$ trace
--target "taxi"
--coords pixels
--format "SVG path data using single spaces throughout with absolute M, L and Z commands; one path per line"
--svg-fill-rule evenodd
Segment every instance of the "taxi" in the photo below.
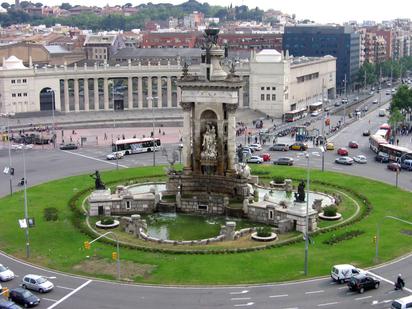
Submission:
M 326 150 L 334 150 L 334 144 L 330 142 L 328 142 L 326 146 Z

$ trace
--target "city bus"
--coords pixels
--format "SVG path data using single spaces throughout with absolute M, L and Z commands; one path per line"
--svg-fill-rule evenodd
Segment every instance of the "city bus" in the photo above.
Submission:
M 306 117 L 307 113 L 306 109 L 299 109 L 301 110 L 296 110 L 285 112 L 284 117 L 285 122 L 293 122 L 302 118 Z
M 125 155 L 140 153 L 156 151 L 160 150 L 161 142 L 159 138 L 133 138 L 129 139 L 121 139 L 116 141 L 112 145 L 112 152 L 121 152 Z
M 384 153 L 388 154 L 390 162 L 391 161 L 401 163 L 400 161 L 402 157 L 408 155 L 407 157 L 412 157 L 412 150 L 408 149 L 409 148 L 394 145 L 390 144 L 382 144 L 380 147 L 380 151 Z
M 388 142 L 383 136 L 375 134 L 375 135 L 370 136 L 369 141 L 369 143 L 370 149 L 376 153 L 380 152 L 383 144 L 384 145 L 388 144 Z
M 310 113 L 315 112 L 320 112 L 322 111 L 322 107 L 323 105 L 322 101 L 320 101 L 313 103 L 309 104 L 309 111 Z

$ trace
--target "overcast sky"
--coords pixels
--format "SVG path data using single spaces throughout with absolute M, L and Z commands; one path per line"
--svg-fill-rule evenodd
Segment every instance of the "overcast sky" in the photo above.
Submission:
M 412 18 L 412 0 L 395 0 L 389 1 L 367 0 L 282 0 L 278 1 L 274 0 L 211 0 L 207 1 L 199 0 L 200 3 L 207 2 L 212 5 L 219 5 L 226 6 L 231 4 L 236 5 L 247 5 L 250 9 L 256 6 L 266 10 L 272 8 L 290 14 L 295 13 L 298 19 L 304 19 L 308 18 L 317 22 L 335 22 L 340 23 L 350 20 L 358 20 L 356 21 L 371 20 L 379 21 L 400 18 Z M 136 5 L 150 1 L 130 0 L 112 0 L 108 1 L 86 0 L 44 0 L 42 4 L 55 5 L 65 1 L 73 4 L 104 6 L 107 2 L 111 5 L 122 5 L 128 2 Z M 185 2 L 184 0 L 151 0 L 152 3 L 168 3 L 179 4 Z

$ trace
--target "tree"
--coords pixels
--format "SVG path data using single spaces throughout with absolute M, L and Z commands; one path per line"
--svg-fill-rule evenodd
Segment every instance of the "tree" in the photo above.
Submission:
M 411 90 L 405 85 L 401 85 L 395 94 L 392 99 L 391 110 L 392 112 L 394 109 L 398 109 L 400 111 L 405 111 L 409 113 L 412 111 L 412 90 Z
M 404 121 L 405 117 L 406 116 L 402 114 L 399 109 L 395 107 L 395 108 L 392 109 L 388 121 L 391 126 L 393 130 L 393 134 L 394 140 L 396 137 L 396 133 L 398 126 L 398 124 Z
M 72 5 L 69 3 L 63 3 L 60 5 L 60 9 L 67 10 L 68 10 L 72 8 Z
M 21 1 L 20 3 L 20 7 L 24 9 L 31 5 L 32 3 L 28 1 Z
M 40 8 L 38 7 L 43 7 L 43 4 L 39 2 L 37 2 L 36 4 L 35 2 L 35 7 Z
M 10 6 L 10 4 L 6 2 L 3 2 L 1 5 L 1 7 L 7 10 Z

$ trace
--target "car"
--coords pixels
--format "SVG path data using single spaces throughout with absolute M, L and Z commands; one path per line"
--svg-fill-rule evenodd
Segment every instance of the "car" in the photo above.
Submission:
M 349 147 L 350 148 L 354 148 L 352 149 L 357 148 L 359 147 L 359 146 L 357 142 L 355 141 L 350 141 L 348 145 Z
M 354 157 L 353 158 L 354 162 L 361 164 L 366 164 L 367 162 L 367 158 L 363 155 L 358 155 Z
M 20 309 L 22 308 L 14 303 L 15 302 L 5 300 L 5 299 L 0 298 L 0 309 Z
M 291 145 L 290 145 L 289 149 L 292 150 L 298 150 L 303 151 L 307 150 L 308 147 L 307 144 L 301 142 L 297 142 L 295 143 Z
M 355 102 L 359 101 L 359 97 L 356 97 L 352 100 Z
M 279 159 L 273 161 L 273 164 L 278 165 L 285 165 L 292 166 L 294 162 L 294 159 L 290 157 L 282 157 L 278 158 Z
M 348 156 L 349 153 L 347 149 L 343 147 L 342 147 L 337 150 L 337 154 L 343 156 Z
M 342 99 L 341 102 L 343 104 L 347 104 L 348 102 L 348 100 L 346 99 Z
M 54 287 L 53 283 L 49 281 L 49 280 L 42 276 L 33 274 L 29 274 L 25 276 L 24 276 L 22 280 L 22 284 L 21 286 L 28 289 L 37 291 L 41 293 L 47 292 L 52 290 Z
M 124 153 L 120 151 L 116 151 L 118 152 L 113 152 L 107 155 L 106 158 L 108 160 L 113 160 L 120 159 L 124 157 Z
M 367 112 L 368 110 L 368 106 L 364 105 L 366 106 L 363 106 L 362 110 L 363 112 Z
M 1 264 L 0 265 L 0 281 L 7 281 L 12 280 L 15 276 L 13 272 L 5 266 Z
M 341 104 L 341 103 L 342 102 L 336 101 L 334 105 L 335 107 L 339 107 Z
M 354 275 L 360 274 L 362 271 L 354 266 L 350 264 L 340 264 L 332 266 L 331 275 L 332 280 L 337 282 L 342 283 L 347 281 Z
M 272 160 L 271 159 L 271 155 L 268 153 L 263 153 L 261 156 L 264 162 Z
M 339 164 L 348 165 L 352 165 L 354 161 L 353 160 L 352 158 L 347 156 L 342 156 L 344 157 L 339 157 L 335 159 L 335 163 Z
M 394 93 L 396 92 L 396 88 L 392 88 L 391 92 Z
M 253 148 L 249 147 L 243 147 L 242 150 L 245 151 L 249 151 L 251 154 L 255 152 L 255 150 Z
M 375 99 L 371 102 L 374 104 L 378 104 L 378 99 Z
M 400 164 L 395 162 L 392 162 L 387 165 L 387 169 L 391 170 L 392 171 L 400 172 L 401 170 L 401 166 Z
M 389 91 L 388 89 L 386 92 L 386 95 L 390 95 L 391 93 L 390 89 Z
M 331 107 L 330 106 L 326 106 L 326 108 L 325 106 L 323 110 L 326 112 L 330 111 L 331 109 Z
M 262 146 L 259 144 L 249 144 L 251 145 L 247 146 L 255 151 L 260 151 L 262 150 Z
M 412 308 L 412 295 L 411 295 L 398 299 L 394 300 L 391 305 L 391 308 L 394 309 L 405 309 Z
M 310 114 L 312 117 L 316 117 L 320 115 L 321 114 L 317 111 L 315 111 Z
M 262 157 L 258 156 L 251 156 L 251 157 L 247 159 L 247 163 L 253 163 L 260 164 L 264 162 L 262 161 L 264 161 Z
M 355 108 L 355 112 L 357 113 L 360 113 L 361 111 L 361 109 L 359 108 Z
M 389 155 L 383 152 L 378 152 L 378 153 L 375 157 L 375 161 L 382 163 L 389 163 Z
M 73 150 L 78 149 L 78 146 L 77 145 L 72 143 L 67 143 L 69 144 L 63 144 L 59 147 L 61 151 L 62 150 Z
M 380 109 L 378 115 L 380 117 L 385 117 L 386 116 L 386 112 L 385 109 Z
M 412 171 L 412 160 L 408 159 L 406 159 L 402 161 L 401 164 L 401 168 L 409 171 Z
M 328 142 L 326 145 L 326 150 L 334 150 L 334 144 L 332 142 Z
M 365 136 L 370 136 L 371 132 L 370 134 L 370 130 L 367 130 L 363 131 L 362 135 Z
M 370 91 L 369 94 L 369 95 L 373 95 L 374 93 L 374 91 Z
M 289 145 L 280 143 L 277 143 L 270 146 L 269 150 L 272 151 L 288 151 L 289 149 Z
M 32 307 L 36 306 L 40 303 L 40 299 L 29 291 L 23 288 L 14 288 L 16 289 L 11 289 L 9 293 L 9 299 L 16 303 L 23 305 L 25 307 Z
M 361 295 L 365 290 L 372 289 L 378 289 L 380 284 L 380 281 L 370 275 L 363 273 L 361 274 L 355 275 L 351 277 L 348 283 L 348 286 L 351 291 L 358 291 Z

